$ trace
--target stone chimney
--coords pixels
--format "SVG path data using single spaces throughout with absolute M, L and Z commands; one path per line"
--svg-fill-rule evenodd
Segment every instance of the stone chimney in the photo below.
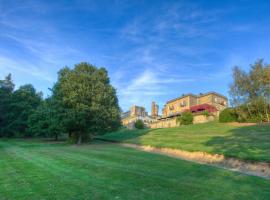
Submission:
M 158 112 L 159 108 L 157 104 L 154 102 L 152 102 L 151 111 L 151 116 L 153 117 L 157 117 L 158 116 Z

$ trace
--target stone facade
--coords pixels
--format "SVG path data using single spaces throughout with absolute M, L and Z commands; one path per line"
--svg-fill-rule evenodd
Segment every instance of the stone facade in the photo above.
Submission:
M 149 116 L 144 107 L 136 106 L 132 106 L 129 111 L 122 114 L 122 124 L 129 128 L 134 128 L 134 125 L 137 120 L 140 119 L 144 122 L 145 126 L 152 128 L 160 128 L 175 127 L 180 125 L 177 122 L 177 117 L 182 115 L 181 114 L 187 111 L 192 112 L 194 117 L 193 122 L 195 124 L 208 122 L 213 120 L 218 117 L 220 112 L 227 107 L 228 101 L 226 97 L 222 95 L 215 92 L 210 92 L 203 94 L 197 95 L 191 94 L 183 95 L 179 98 L 173 99 L 167 102 L 162 110 L 162 116 L 158 116 L 158 105 L 154 102 L 152 102 L 151 111 L 151 116 Z M 208 111 L 209 116 L 204 115 L 202 111 Z
M 130 109 L 130 116 L 134 117 L 135 116 L 139 116 L 143 117 L 147 116 L 147 112 L 146 112 L 144 107 L 138 106 L 132 106 Z
M 134 128 L 134 125 L 136 121 L 140 119 L 141 120 L 144 122 L 145 126 L 148 126 L 148 124 L 153 122 L 153 119 L 149 116 L 144 107 L 138 106 L 132 106 L 128 112 L 122 113 L 121 122 L 122 120 L 122 125 L 128 128 Z
M 194 106 L 201 105 L 205 104 L 213 106 L 217 109 L 216 115 L 219 115 L 219 112 L 227 107 L 228 103 L 228 102 L 227 98 L 222 95 L 219 94 L 214 92 L 209 92 L 209 93 L 198 95 L 190 94 L 184 95 L 178 98 L 168 101 L 165 105 L 163 109 L 162 116 L 162 118 L 164 118 L 172 116 L 179 115 L 183 112 L 187 111 Z
M 177 116 L 169 118 L 164 118 L 153 122 L 149 124 L 149 128 L 167 128 L 180 126 L 180 123 L 177 122 Z M 199 115 L 194 115 L 193 122 L 193 124 L 196 124 L 210 122 L 215 120 L 215 117 L 213 116 L 206 116 L 201 114 Z
M 151 116 L 154 118 L 158 117 L 159 107 L 155 102 L 152 102 L 151 111 Z

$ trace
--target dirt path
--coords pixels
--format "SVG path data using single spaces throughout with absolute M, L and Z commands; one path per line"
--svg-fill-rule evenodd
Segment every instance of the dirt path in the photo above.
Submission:
M 249 162 L 242 160 L 234 158 L 226 158 L 222 155 L 218 154 L 211 154 L 204 152 L 192 152 L 181 150 L 166 148 L 158 148 L 150 146 L 145 146 L 133 144 L 121 143 L 117 143 L 118 145 L 122 145 L 122 146 L 134 148 L 142 151 L 155 153 L 164 155 L 185 160 L 202 164 L 205 164 L 222 168 L 233 171 L 235 171 L 246 174 L 251 175 L 262 177 L 268 179 L 270 179 L 270 163 L 258 162 Z

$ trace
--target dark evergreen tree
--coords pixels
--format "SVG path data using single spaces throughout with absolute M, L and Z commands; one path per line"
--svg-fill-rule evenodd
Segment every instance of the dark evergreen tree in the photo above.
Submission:
M 8 128 L 8 118 L 10 114 L 10 104 L 12 96 L 13 91 L 15 86 L 12 80 L 11 75 L 12 74 L 10 74 L 6 76 L 4 80 L 0 80 L 0 137 L 7 136 L 8 133 L 6 132 Z
M 25 137 L 30 136 L 32 136 L 27 133 L 28 123 L 28 118 L 41 103 L 42 101 L 42 94 L 37 92 L 36 91 L 34 87 L 30 84 L 29 84 L 22 86 L 17 90 L 13 93 L 11 98 L 10 103 L 8 115 L 6 123 L 7 125 L 5 132 L 8 136 L 21 136 Z

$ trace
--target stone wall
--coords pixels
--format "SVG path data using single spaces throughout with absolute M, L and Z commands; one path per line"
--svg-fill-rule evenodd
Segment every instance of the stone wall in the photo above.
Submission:
M 179 122 L 178 124 L 177 121 L 177 117 L 174 117 L 166 119 L 161 119 L 155 122 L 148 124 L 149 128 L 167 128 L 180 126 Z M 198 115 L 194 115 L 193 124 L 205 123 L 207 122 L 214 121 L 215 117 L 213 116 Z
M 195 124 L 204 123 L 212 121 L 214 121 L 215 117 L 214 119 L 214 116 L 210 116 L 200 115 L 195 115 L 193 119 L 193 123 Z

